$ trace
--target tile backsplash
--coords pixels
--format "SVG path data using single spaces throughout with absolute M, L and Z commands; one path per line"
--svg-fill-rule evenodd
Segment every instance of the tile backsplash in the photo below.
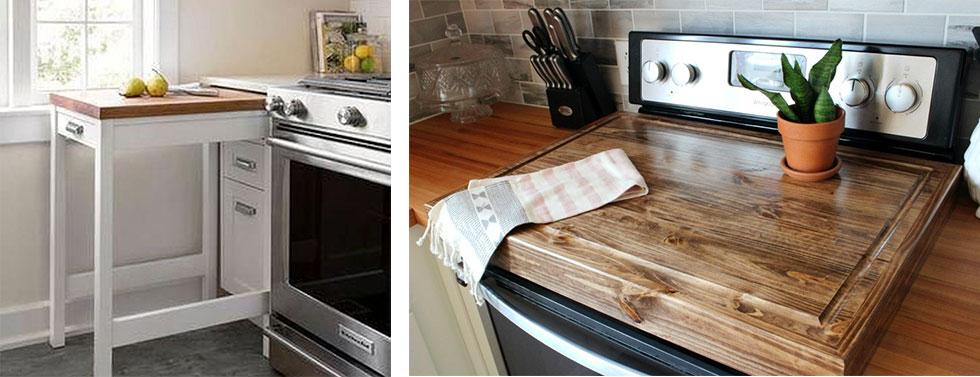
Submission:
M 614 41 L 627 39 L 630 30 L 757 36 L 768 36 L 827 40 L 837 38 L 853 41 L 978 48 L 970 31 L 973 26 L 980 26 L 980 0 L 637 0 L 411 0 L 410 25 L 413 57 L 446 44 L 442 33 L 447 23 L 460 23 L 471 43 L 488 43 L 499 47 L 507 56 L 517 91 L 506 97 L 505 101 L 546 106 L 543 81 L 532 73 L 527 57 L 532 53 L 523 43 L 520 34 L 530 23 L 525 10 L 532 5 L 539 8 L 559 6 L 565 9 L 571 19 L 582 48 L 596 55 L 613 91 L 622 107 L 629 109 L 626 87 L 620 83 L 616 63 Z M 975 125 L 980 114 L 980 68 L 973 66 L 968 81 L 961 136 L 965 138 Z

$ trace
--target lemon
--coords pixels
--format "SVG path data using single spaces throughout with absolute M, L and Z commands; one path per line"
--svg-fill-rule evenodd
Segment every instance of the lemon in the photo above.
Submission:
M 360 65 L 361 72 L 368 73 L 373 73 L 375 69 L 376 65 L 375 59 L 371 57 L 368 57 L 361 60 Z
M 119 94 L 128 98 L 133 97 L 137 97 L 141 96 L 146 89 L 146 85 L 142 79 L 138 78 L 132 78 L 128 80 L 120 87 L 118 92 Z
M 373 54 L 373 48 L 369 45 L 360 45 L 355 48 L 354 55 L 361 59 L 370 58 Z
M 361 63 L 360 59 L 355 55 L 350 55 L 344 59 L 343 64 L 345 69 L 350 72 L 358 72 Z

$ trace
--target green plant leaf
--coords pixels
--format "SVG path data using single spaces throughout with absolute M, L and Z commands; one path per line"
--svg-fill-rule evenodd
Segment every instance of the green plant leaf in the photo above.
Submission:
M 809 76 L 809 82 L 813 89 L 818 92 L 828 89 L 831 82 L 835 76 L 837 67 L 842 59 L 842 40 L 836 39 L 833 43 L 824 56 L 811 68 Z
M 819 123 L 827 122 L 835 120 L 837 116 L 837 108 L 828 90 L 824 89 L 817 96 L 814 106 L 814 120 Z
M 790 88 L 790 93 L 796 105 L 797 114 L 801 122 L 806 123 L 813 122 L 813 109 L 817 94 L 805 77 L 797 69 L 799 65 L 795 66 L 791 65 L 786 55 L 782 53 L 781 58 L 781 62 L 783 73 L 783 80 L 785 85 Z
M 785 119 L 795 122 L 800 122 L 800 119 L 797 114 L 788 104 L 782 96 L 778 93 L 768 91 L 760 88 L 748 81 L 743 75 L 739 74 L 737 77 L 742 86 L 748 89 L 759 92 L 766 96 L 779 110 Z

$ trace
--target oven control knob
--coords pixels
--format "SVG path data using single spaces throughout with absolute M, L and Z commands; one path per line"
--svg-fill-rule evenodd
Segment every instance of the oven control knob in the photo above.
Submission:
M 642 69 L 642 76 L 644 81 L 648 83 L 652 83 L 660 81 L 665 78 L 667 73 L 667 69 L 664 63 L 648 60 L 643 64 Z
M 283 110 L 284 104 L 283 99 L 279 96 L 274 95 L 266 96 L 265 103 L 265 108 L 267 112 L 278 112 Z
M 854 107 L 860 106 L 867 102 L 871 98 L 872 92 L 871 86 L 866 80 L 853 78 L 844 81 L 840 88 L 839 94 L 842 100 L 847 106 Z
M 905 83 L 898 83 L 889 86 L 885 94 L 885 103 L 889 110 L 895 113 L 904 113 L 914 109 L 918 99 L 918 94 L 916 90 L 911 84 Z
M 338 122 L 342 125 L 357 127 L 363 126 L 365 123 L 365 119 L 361 112 L 355 107 L 351 106 L 344 106 L 339 110 L 337 114 L 337 118 Z
M 302 117 L 308 112 L 302 102 L 298 99 L 293 99 L 284 107 L 284 115 L 289 116 Z
M 671 69 L 671 79 L 677 86 L 682 86 L 694 83 L 698 78 L 698 70 L 693 64 L 675 64 Z

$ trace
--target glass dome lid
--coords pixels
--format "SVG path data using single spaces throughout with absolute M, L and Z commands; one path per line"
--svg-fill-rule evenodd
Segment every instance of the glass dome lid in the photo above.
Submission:
M 450 25 L 445 32 L 451 41 L 449 46 L 439 48 L 431 53 L 416 59 L 415 65 L 419 78 L 420 88 L 419 101 L 428 109 L 452 113 L 452 120 L 461 123 L 473 122 L 481 117 L 492 115 L 492 109 L 488 106 L 494 103 L 510 89 L 511 81 L 503 54 L 493 46 L 483 45 L 465 44 L 461 42 L 462 31 L 455 25 Z

